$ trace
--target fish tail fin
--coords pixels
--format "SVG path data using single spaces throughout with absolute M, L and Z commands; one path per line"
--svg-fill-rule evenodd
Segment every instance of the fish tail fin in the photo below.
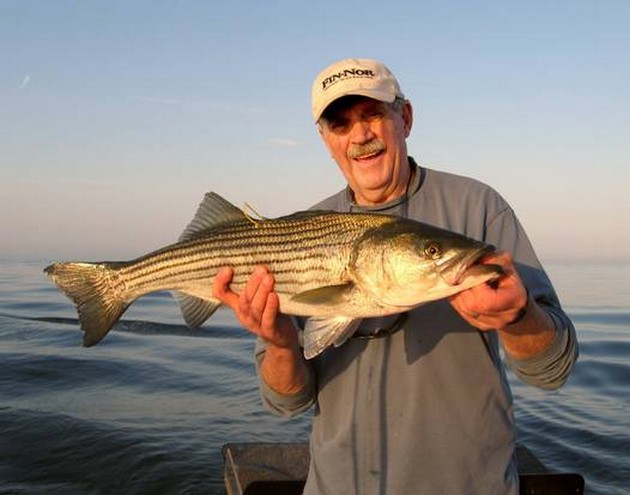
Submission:
M 97 344 L 115 324 L 130 304 L 125 297 L 125 287 L 115 268 L 116 264 L 104 263 L 55 263 L 45 268 L 45 272 L 65 294 L 69 298 L 74 302 L 77 308 L 80 324 L 84 333 L 83 340 L 83 345 L 87 347 Z

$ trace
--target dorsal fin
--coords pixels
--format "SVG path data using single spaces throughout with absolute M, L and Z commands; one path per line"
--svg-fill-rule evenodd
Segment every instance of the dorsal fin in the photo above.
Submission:
M 269 219 L 264 217 L 257 212 L 252 206 L 247 203 L 244 204 L 243 212 L 250 222 L 256 225 L 261 222 Z
M 193 219 L 186 228 L 179 238 L 180 242 L 188 240 L 195 237 L 201 232 L 224 223 L 241 220 L 247 218 L 243 211 L 226 200 L 214 192 L 209 192 L 204 197 Z

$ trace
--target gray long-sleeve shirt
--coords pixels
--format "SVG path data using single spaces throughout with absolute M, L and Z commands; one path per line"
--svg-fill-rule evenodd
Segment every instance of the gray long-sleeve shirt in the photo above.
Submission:
M 276 412 L 285 415 L 297 414 L 316 404 L 310 441 L 311 464 L 304 494 L 518 494 L 518 479 L 515 455 L 515 425 L 512 410 L 512 397 L 499 352 L 499 339 L 495 332 L 481 332 L 464 321 L 445 300 L 428 303 L 410 312 L 401 329 L 385 338 L 367 339 L 352 338 L 338 348 L 330 348 L 310 362 L 310 381 L 304 392 L 293 396 L 281 396 L 260 382 L 264 402 Z M 550 348 L 536 358 L 520 361 L 506 357 L 507 362 L 521 379 L 541 388 L 557 388 L 563 384 L 577 358 L 577 344 L 574 327 L 560 306 L 557 296 L 513 210 L 493 189 L 476 180 L 418 167 L 406 197 L 376 208 L 360 208 L 353 204 L 348 190 L 341 191 L 314 208 L 339 211 L 375 211 L 407 217 L 456 231 L 491 244 L 512 254 L 519 272 L 532 297 L 547 310 L 556 324 L 557 338 Z M 370 333 L 374 328 L 390 326 L 396 317 L 364 321 L 358 333 Z M 257 363 L 262 359 L 264 344 L 259 341 L 256 352 Z

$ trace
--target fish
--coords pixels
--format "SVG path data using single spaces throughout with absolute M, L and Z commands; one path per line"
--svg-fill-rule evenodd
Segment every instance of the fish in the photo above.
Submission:
M 504 274 L 499 265 L 477 263 L 483 256 L 495 250 L 493 246 L 457 233 L 424 223 L 391 215 L 308 210 L 270 219 L 242 210 L 213 191 L 204 196 L 193 219 L 176 242 L 129 261 L 59 262 L 50 264 L 43 270 L 65 295 L 75 303 L 85 346 L 90 347 L 101 341 L 131 304 L 140 297 L 156 291 L 171 291 L 179 303 L 185 323 L 194 329 L 200 327 L 222 304 L 213 294 L 213 279 L 222 267 L 231 266 L 234 272 L 230 288 L 236 292 L 242 291 L 254 268 L 263 264 L 274 275 L 281 313 L 306 318 L 302 335 L 304 357 L 311 360 L 332 345 L 340 346 L 355 332 L 363 319 L 403 313 L 430 301 L 441 299 L 483 283 L 491 283 Z

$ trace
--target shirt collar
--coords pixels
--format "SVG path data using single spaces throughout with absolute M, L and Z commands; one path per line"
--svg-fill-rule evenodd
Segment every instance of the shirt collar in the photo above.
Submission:
M 412 175 L 405 194 L 385 203 L 371 206 L 359 205 L 354 202 L 354 196 L 350 187 L 346 185 L 345 197 L 349 211 L 360 212 L 376 212 L 389 210 L 405 202 L 419 190 L 422 181 L 423 171 L 417 164 L 413 157 L 409 156 L 408 160 Z

